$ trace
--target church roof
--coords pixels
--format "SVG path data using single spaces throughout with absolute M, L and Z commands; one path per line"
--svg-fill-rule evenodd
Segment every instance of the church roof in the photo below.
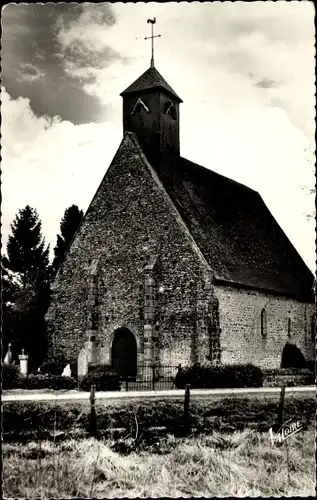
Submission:
M 132 94 L 146 91 L 150 91 L 156 89 L 163 89 L 174 97 L 178 102 L 183 102 L 180 98 L 176 93 L 157 70 L 155 67 L 151 67 L 146 71 L 126 89 L 120 94 L 122 97 L 128 94 Z
M 190 233 L 210 267 L 216 282 L 263 290 L 310 301 L 313 301 L 313 291 L 314 277 L 265 204 L 259 193 L 246 186 L 181 157 L 178 164 L 174 166 L 173 173 L 165 181 L 161 175 L 160 179 L 169 197 L 185 223 Z M 145 156 L 135 133 L 127 132 L 140 152 Z
M 213 271 L 215 279 L 226 282 L 312 299 L 313 276 L 308 268 L 270 212 L 257 192 L 241 184 L 181 157 L 180 162 L 174 173 L 174 182 L 164 186 L 196 242 Z

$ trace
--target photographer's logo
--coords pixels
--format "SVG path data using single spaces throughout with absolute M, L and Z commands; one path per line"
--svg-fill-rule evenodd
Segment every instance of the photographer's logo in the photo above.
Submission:
M 273 445 L 277 443 L 281 443 L 285 441 L 290 436 L 294 435 L 304 428 L 303 427 L 300 421 L 293 421 L 292 423 L 292 419 L 289 419 L 289 420 L 282 424 L 282 425 L 278 430 L 277 432 L 274 432 L 272 426 L 269 430 L 269 433 L 272 444 Z

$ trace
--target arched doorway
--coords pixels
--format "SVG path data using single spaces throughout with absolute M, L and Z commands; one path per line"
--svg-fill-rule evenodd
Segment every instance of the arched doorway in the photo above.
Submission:
M 114 337 L 112 345 L 112 365 L 119 375 L 124 378 L 129 378 L 135 379 L 137 372 L 137 345 L 136 340 L 132 332 L 126 328 L 120 328 L 115 331 Z

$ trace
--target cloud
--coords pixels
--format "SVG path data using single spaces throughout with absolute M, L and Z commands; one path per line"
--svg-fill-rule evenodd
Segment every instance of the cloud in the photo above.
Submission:
M 184 101 L 181 107 L 181 154 L 188 158 L 258 190 L 276 218 L 309 265 L 314 270 L 314 220 L 306 221 L 306 215 L 314 211 L 314 196 L 306 194 L 314 185 L 314 57 L 314 12 L 310 2 L 279 2 L 148 3 L 80 4 L 8 5 L 3 12 L 3 82 L 12 99 L 7 96 L 3 118 L 6 140 L 6 154 L 3 165 L 5 183 L 4 206 L 7 222 L 17 209 L 30 202 L 43 214 L 47 236 L 54 240 L 63 210 L 76 201 L 84 209 L 92 197 L 120 141 L 122 134 L 122 101 L 118 94 L 150 66 L 150 42 L 143 39 L 150 34 L 146 18 L 157 16 L 156 32 L 162 35 L 156 42 L 155 57 L 156 67 Z M 31 65 L 46 73 L 31 84 L 17 82 L 13 69 L 21 70 L 21 63 Z M 9 200 L 10 189 L 15 191 L 15 196 Z
M 264 78 L 262 79 L 256 83 L 255 84 L 256 87 L 267 89 L 268 88 L 276 87 L 278 83 L 275 81 L 271 79 L 267 78 Z
M 61 27 L 65 29 L 76 22 L 87 8 L 87 4 L 49 4 L 22 5 L 9 4 L 2 10 L 2 83 L 14 98 L 21 96 L 28 97 L 31 101 L 34 112 L 37 116 L 46 115 L 53 116 L 57 114 L 63 119 L 78 123 L 84 123 L 91 121 L 103 121 L 106 116 L 106 109 L 97 97 L 89 94 L 83 89 L 81 80 L 75 78 L 65 71 L 64 63 L 67 58 L 78 59 L 80 54 L 84 61 L 96 64 L 96 59 L 79 47 L 75 50 L 76 43 L 72 51 L 60 46 L 58 35 Z M 99 19 L 112 25 L 116 21 L 111 12 L 111 6 L 107 5 L 102 9 L 103 15 L 99 14 Z M 100 54 L 100 65 L 117 56 L 110 48 L 108 53 Z
M 4 187 L 2 195 L 2 231 L 3 245 L 6 245 L 11 223 L 18 210 L 28 204 L 37 209 L 43 222 L 43 233 L 53 247 L 56 242 L 56 235 L 59 231 L 59 224 L 65 209 L 73 203 L 78 204 L 82 209 L 86 209 L 110 163 L 121 137 L 111 124 L 92 124 L 75 125 L 70 122 L 62 120 L 59 116 L 51 117 L 37 117 L 30 106 L 30 100 L 26 98 L 12 99 L 5 89 L 2 89 L 2 117 L 5 124 L 2 131 L 2 161 L 3 165 L 2 182 Z
M 33 83 L 41 78 L 45 77 L 46 73 L 42 70 L 34 65 L 30 63 L 22 63 L 20 64 L 21 70 L 19 71 L 20 70 L 15 70 L 18 74 L 17 82 L 21 83 Z

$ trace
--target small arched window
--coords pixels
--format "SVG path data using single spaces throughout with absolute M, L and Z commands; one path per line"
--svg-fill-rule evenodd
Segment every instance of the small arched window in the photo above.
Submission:
M 172 101 L 170 101 L 166 103 L 164 109 L 164 113 L 168 114 L 174 119 L 172 120 L 176 120 L 177 116 L 175 105 Z
M 291 319 L 292 318 L 288 317 L 287 333 L 288 338 L 291 338 Z
M 131 112 L 131 116 L 132 115 L 136 113 L 140 112 L 143 110 L 147 112 L 150 112 L 150 110 L 146 104 L 145 104 L 141 98 L 138 98 Z
M 261 312 L 261 335 L 263 339 L 267 338 L 267 314 L 265 308 L 263 308 Z
M 312 342 L 315 342 L 316 338 L 316 314 L 315 312 L 312 316 L 311 325 L 311 338 Z

